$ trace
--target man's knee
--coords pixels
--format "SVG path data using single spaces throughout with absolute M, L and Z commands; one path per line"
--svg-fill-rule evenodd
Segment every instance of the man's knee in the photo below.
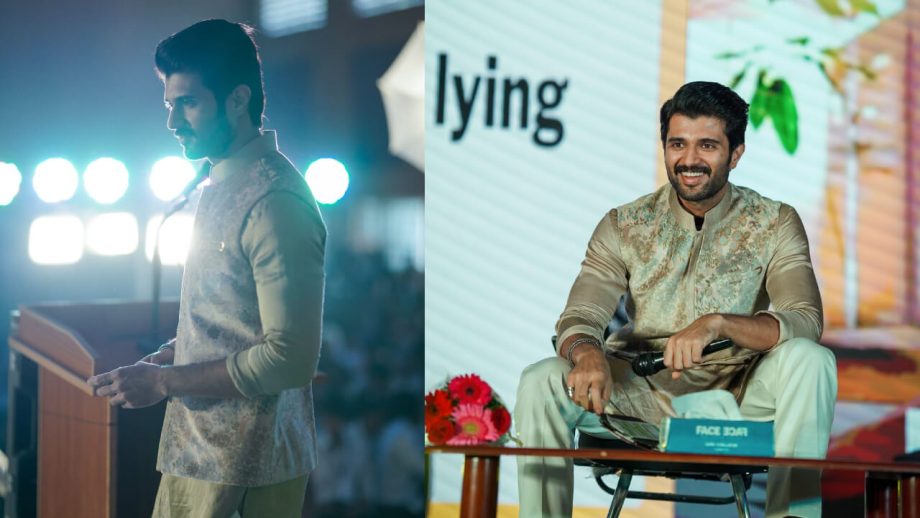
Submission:
M 806 366 L 810 368 L 818 368 L 823 367 L 827 369 L 836 371 L 836 360 L 832 350 L 806 338 L 793 338 L 777 346 L 782 349 L 782 361 L 797 365 Z
M 554 381 L 558 379 L 562 379 L 570 372 L 571 368 L 570 364 L 565 360 L 559 357 L 549 357 L 528 366 L 522 372 L 519 385 L 521 389 L 528 388 L 533 388 L 538 385 L 544 385 L 549 381 Z

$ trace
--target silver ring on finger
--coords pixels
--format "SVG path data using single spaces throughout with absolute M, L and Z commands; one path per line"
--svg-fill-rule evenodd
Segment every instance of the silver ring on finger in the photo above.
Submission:
M 566 391 L 567 394 L 570 399 L 574 399 L 575 390 L 575 386 L 567 386 Z

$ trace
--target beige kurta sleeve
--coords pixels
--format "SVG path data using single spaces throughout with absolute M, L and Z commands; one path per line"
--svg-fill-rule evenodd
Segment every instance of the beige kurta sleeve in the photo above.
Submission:
M 776 251 L 767 267 L 766 278 L 766 289 L 772 305 L 772 311 L 761 311 L 756 314 L 769 314 L 778 320 L 780 327 L 778 344 L 793 338 L 806 338 L 817 342 L 823 332 L 823 307 L 810 256 L 808 241 L 802 222 L 796 211 L 790 206 L 783 204 L 780 209 Z
M 231 379 L 241 393 L 250 398 L 306 385 L 314 376 L 319 358 L 324 286 L 324 255 L 326 230 L 315 203 L 310 204 L 288 192 L 271 192 L 254 206 L 244 226 L 241 240 L 244 253 L 249 257 L 255 282 L 264 341 L 228 357 L 227 366 Z
M 573 334 L 587 334 L 595 337 L 603 344 L 603 332 L 609 323 L 621 297 L 627 290 L 627 268 L 621 257 L 620 250 L 616 210 L 611 210 L 598 224 L 588 244 L 585 258 L 582 263 L 580 271 L 570 291 L 566 306 L 556 324 L 557 340 L 557 350 Z

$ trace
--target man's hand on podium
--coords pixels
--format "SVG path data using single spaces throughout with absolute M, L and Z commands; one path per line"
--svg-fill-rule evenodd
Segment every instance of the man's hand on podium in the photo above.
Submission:
M 120 406 L 131 409 L 147 407 L 160 402 L 167 396 L 166 387 L 161 373 L 163 369 L 157 364 L 141 360 L 133 365 L 118 368 L 106 373 L 91 377 L 87 380 L 88 384 L 94 388 L 95 395 L 109 398 L 109 403 L 113 406 Z

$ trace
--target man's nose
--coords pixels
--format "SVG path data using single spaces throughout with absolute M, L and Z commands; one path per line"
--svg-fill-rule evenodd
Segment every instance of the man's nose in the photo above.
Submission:
M 183 124 L 184 120 L 179 109 L 173 109 L 169 111 L 167 119 L 167 129 L 174 131 Z

